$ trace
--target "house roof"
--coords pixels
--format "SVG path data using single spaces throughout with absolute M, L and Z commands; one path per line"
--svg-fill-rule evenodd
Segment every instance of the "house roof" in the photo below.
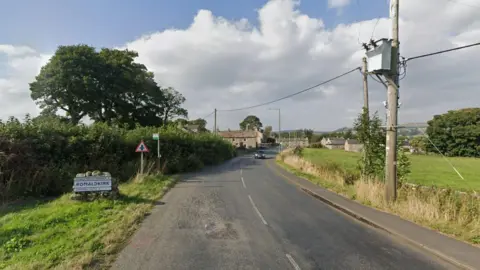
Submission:
M 349 143 L 347 144 L 361 144 L 358 140 L 354 139 L 349 139 L 345 141 Z
M 345 142 L 346 140 L 342 138 L 329 138 L 327 139 L 331 142 L 328 144 L 333 145 L 341 145 L 345 144 Z
M 225 138 L 256 138 L 257 136 L 257 132 L 255 131 L 222 131 L 218 132 L 219 135 Z

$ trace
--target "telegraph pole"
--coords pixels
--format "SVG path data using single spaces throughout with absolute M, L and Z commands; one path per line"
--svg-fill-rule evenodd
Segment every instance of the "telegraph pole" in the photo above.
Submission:
M 278 118 L 279 124 L 278 122 L 279 128 L 279 141 L 281 141 L 281 111 L 282 110 L 278 109 Z M 281 145 L 280 148 L 281 150 Z
M 369 102 L 368 83 L 368 73 L 367 62 L 367 58 L 365 57 L 362 58 L 363 64 L 363 81 L 364 99 L 364 107 L 367 111 L 367 115 L 369 112 Z
M 281 143 L 281 110 L 280 108 L 270 108 L 267 110 L 274 110 L 278 111 L 278 129 L 279 129 L 278 133 L 279 143 L 280 143 Z M 281 150 L 281 144 L 280 145 L 279 147 L 280 147 L 279 153 Z
M 386 199 L 389 201 L 395 201 L 397 194 L 397 145 L 398 95 L 399 80 L 398 79 L 398 68 L 399 46 L 399 0 L 390 0 L 390 15 L 392 23 L 392 46 L 391 55 L 392 57 L 390 73 L 385 75 L 388 85 L 387 96 L 388 94 L 387 103 L 387 116 L 386 139 L 386 168 L 385 172 L 386 188 Z
M 368 82 L 368 73 L 367 58 L 363 56 L 362 60 L 363 64 L 363 80 L 364 100 L 364 109 L 361 113 L 366 113 L 367 121 L 368 128 L 370 126 L 369 109 L 369 103 Z M 365 165 L 367 162 L 367 149 L 365 148 L 369 147 L 369 145 L 368 141 L 367 141 L 364 146 L 363 157 Z
M 216 136 L 217 132 L 217 110 L 215 107 L 214 112 L 214 133 Z

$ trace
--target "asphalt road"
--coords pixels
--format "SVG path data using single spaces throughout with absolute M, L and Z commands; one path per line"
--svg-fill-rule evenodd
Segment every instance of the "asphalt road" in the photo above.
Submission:
M 167 194 L 160 204 L 154 210 L 118 257 L 112 269 L 378 269 L 456 269 L 451 266 L 378 230 L 369 227 L 333 209 L 303 192 L 273 172 L 269 166 L 274 166 L 274 159 L 256 160 L 248 156 L 239 158 L 215 168 L 211 168 L 187 177 Z

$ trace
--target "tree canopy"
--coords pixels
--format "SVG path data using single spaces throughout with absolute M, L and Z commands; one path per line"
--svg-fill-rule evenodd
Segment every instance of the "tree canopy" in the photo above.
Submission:
M 272 126 L 266 126 L 264 130 L 264 136 L 265 138 L 269 138 L 271 136 L 272 132 Z
M 87 116 L 96 122 L 103 122 L 132 128 L 136 125 L 147 126 L 161 126 L 177 117 L 187 117 L 187 111 L 181 107 L 185 100 L 183 96 L 172 88 L 160 88 L 155 81 L 153 73 L 148 71 L 145 66 L 136 62 L 137 53 L 133 51 L 103 48 L 98 53 L 92 46 L 82 45 L 60 46 L 46 65 L 42 67 L 34 82 L 30 83 L 31 98 L 40 106 L 43 115 L 50 115 L 64 110 L 69 121 L 77 125 L 83 117 Z
M 263 126 L 263 125 L 258 117 L 253 115 L 248 115 L 240 124 L 240 129 L 243 130 L 254 130 L 256 127 L 259 131 Z
M 464 108 L 466 109 L 453 110 L 441 115 L 435 115 L 432 120 L 429 121 L 426 133 L 435 146 L 431 144 L 427 144 L 426 148 L 428 152 L 438 152 L 435 145 L 444 155 L 451 156 L 476 157 L 480 157 L 480 108 Z

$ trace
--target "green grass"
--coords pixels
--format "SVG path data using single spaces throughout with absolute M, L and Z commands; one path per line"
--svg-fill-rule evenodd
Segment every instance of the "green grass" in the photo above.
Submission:
M 116 200 L 101 199 L 90 202 L 72 201 L 69 194 L 54 200 L 35 204 L 31 203 L 0 208 L 0 269 L 36 269 L 57 268 L 61 269 L 106 268 L 113 260 L 115 255 L 120 249 L 126 239 L 130 236 L 152 207 L 154 202 L 160 198 L 166 190 L 174 184 L 174 179 L 159 176 L 147 176 L 141 181 L 129 182 L 120 186 L 121 197 Z
M 455 157 L 448 159 L 463 176 L 465 180 L 462 180 L 445 159 L 440 156 L 409 155 L 411 163 L 411 173 L 407 178 L 407 182 L 422 185 L 450 188 L 458 190 L 471 191 L 473 190 L 480 191 L 480 176 L 478 173 L 480 166 L 480 159 Z M 330 163 L 334 163 L 338 164 L 349 171 L 353 171 L 357 170 L 357 165 L 358 161 L 361 157 L 361 153 L 348 152 L 341 150 L 315 149 L 304 149 L 304 158 L 315 164 Z

